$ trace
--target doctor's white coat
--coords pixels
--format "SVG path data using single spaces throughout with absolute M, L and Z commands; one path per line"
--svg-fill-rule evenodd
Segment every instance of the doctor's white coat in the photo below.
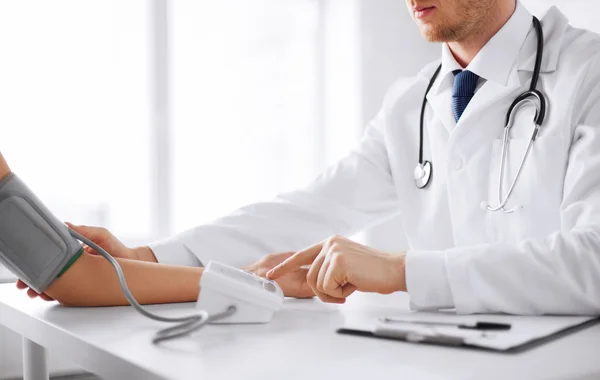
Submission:
M 412 175 L 418 159 L 420 107 L 429 80 L 440 61 L 425 67 L 416 77 L 400 80 L 390 88 L 379 114 L 369 125 L 362 141 L 354 151 L 304 189 L 279 196 L 275 201 L 246 206 L 233 214 L 150 246 L 161 263 L 196 266 L 214 259 L 237 266 L 246 265 L 269 253 L 299 250 L 335 234 L 349 235 L 399 212 L 410 249 L 407 254 L 407 285 L 413 309 L 455 307 L 458 313 L 499 312 L 522 314 L 600 314 L 600 36 L 573 28 L 555 7 L 541 19 L 545 37 L 542 71 L 538 88 L 548 97 L 547 117 L 530 153 L 508 207 L 518 209 L 512 214 L 484 210 L 487 202 L 496 206 L 501 139 L 507 111 L 514 98 L 529 88 L 536 51 L 536 34 L 529 14 L 519 3 L 513 16 L 468 67 L 482 78 L 483 83 L 457 124 L 451 108 L 453 62 L 446 49 L 442 56 L 442 72 L 429 94 L 425 120 L 424 158 L 433 164 L 432 182 L 425 190 L 416 189 Z M 511 135 L 505 182 L 512 180 L 530 137 L 534 110 L 526 107 L 520 111 Z

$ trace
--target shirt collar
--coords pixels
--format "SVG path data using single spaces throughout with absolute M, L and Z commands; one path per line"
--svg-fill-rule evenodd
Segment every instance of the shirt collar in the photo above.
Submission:
M 495 82 L 504 86 L 508 84 L 509 75 L 516 62 L 522 46 L 532 26 L 532 16 L 518 0 L 517 2 L 515 12 L 505 24 L 488 42 L 476 56 L 466 69 L 476 74 L 483 79 Z M 442 45 L 442 66 L 436 86 L 432 89 L 433 93 L 438 93 L 444 83 L 454 83 L 447 79 L 454 70 L 463 70 L 454 57 L 446 43 Z

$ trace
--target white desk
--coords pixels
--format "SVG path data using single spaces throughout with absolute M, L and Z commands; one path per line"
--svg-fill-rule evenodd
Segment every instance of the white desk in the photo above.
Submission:
M 154 346 L 150 342 L 151 336 L 162 324 L 144 319 L 128 307 L 110 308 L 64 308 L 55 303 L 30 300 L 12 284 L 0 285 L 0 324 L 24 336 L 24 353 L 26 380 L 44 378 L 45 350 L 59 350 L 76 364 L 107 379 L 330 379 L 506 379 L 520 378 L 589 380 L 600 378 L 600 325 L 596 325 L 520 354 L 501 354 L 458 348 L 429 346 L 336 334 L 336 330 L 349 315 L 379 316 L 393 313 L 395 309 L 370 307 L 368 311 L 323 304 L 316 300 L 286 300 L 284 308 L 268 325 L 211 325 L 191 337 Z M 153 311 L 173 315 L 180 315 L 194 310 L 194 304 L 152 306 Z M 406 310 L 406 305 L 399 305 L 397 310 Z

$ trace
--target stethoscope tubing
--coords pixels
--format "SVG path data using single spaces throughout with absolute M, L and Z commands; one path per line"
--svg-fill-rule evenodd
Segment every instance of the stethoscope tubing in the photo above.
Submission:
M 536 89 L 540 76 L 544 47 L 544 37 L 542 27 L 540 21 L 535 17 L 533 17 L 533 24 L 537 34 L 537 49 L 534 70 L 529 90 L 518 96 L 513 102 L 509 108 L 503 133 L 501 159 L 499 175 L 498 194 L 498 206 L 493 207 L 488 204 L 485 208 L 490 211 L 503 211 L 507 213 L 515 212 L 516 208 L 509 210 L 504 209 L 512 195 L 534 142 L 538 135 L 546 115 L 546 99 L 543 93 Z M 509 145 L 510 131 L 514 123 L 514 116 L 518 110 L 527 103 L 533 104 L 536 108 L 536 114 L 534 120 L 535 126 L 525 153 L 522 158 L 519 167 L 506 195 L 503 200 L 502 193 L 502 184 L 505 170 L 507 147 Z M 432 164 L 428 161 L 424 161 L 423 155 L 424 135 L 424 119 L 427 102 L 427 96 L 441 71 L 442 65 L 440 64 L 430 80 L 423 99 L 420 117 L 419 146 L 419 158 L 417 167 L 415 170 L 415 183 L 418 189 L 425 189 L 431 181 L 431 174 L 433 170 Z M 425 172 L 424 167 L 427 167 L 428 173 Z

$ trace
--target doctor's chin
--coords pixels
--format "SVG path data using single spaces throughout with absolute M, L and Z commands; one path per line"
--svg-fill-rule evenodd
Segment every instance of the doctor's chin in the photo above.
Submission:
M 600 379 L 600 209 L 600 4 L 592 0 L 394 0 L 360 1 L 305 0 L 96 2 L 32 0 L 0 3 L 0 44 L 3 54 L 0 83 L 0 380 L 197 379 L 484 379 L 583 380 Z

